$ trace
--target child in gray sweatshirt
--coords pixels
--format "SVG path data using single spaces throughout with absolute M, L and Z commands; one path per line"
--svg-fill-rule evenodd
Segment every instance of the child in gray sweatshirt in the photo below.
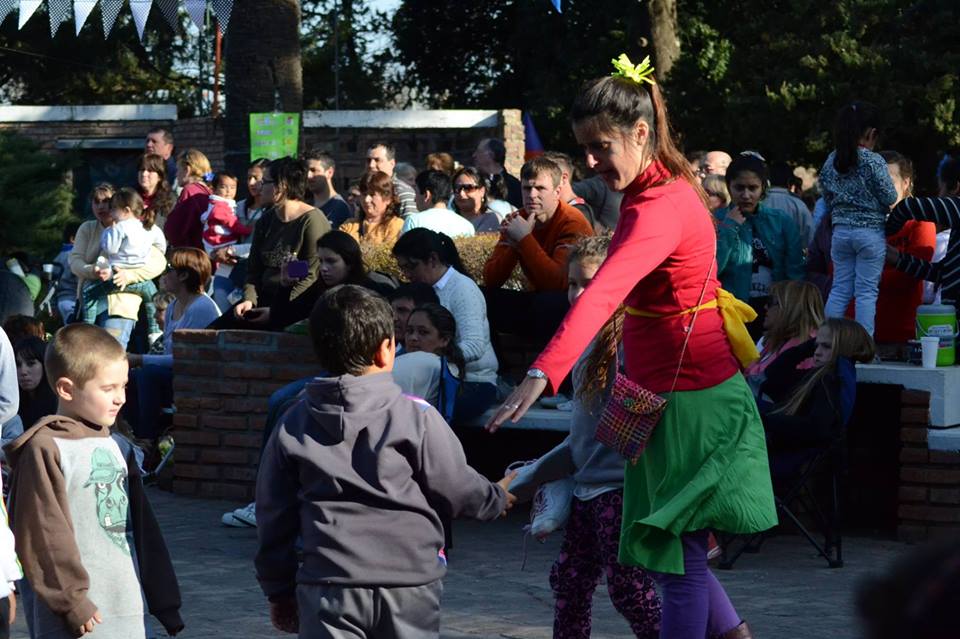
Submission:
M 441 581 L 446 569 L 440 512 L 449 516 L 493 520 L 511 506 L 513 498 L 507 491 L 512 476 L 492 484 L 467 465 L 461 445 L 442 417 L 424 400 L 403 395 L 390 374 L 395 354 L 392 311 L 385 299 L 361 286 L 341 286 L 324 293 L 310 316 L 310 329 L 318 359 L 332 377 L 315 379 L 307 385 L 305 396 L 287 412 L 267 443 L 261 459 L 256 495 L 259 548 L 254 561 L 259 581 L 271 604 L 271 616 L 276 628 L 305 637 L 439 637 Z M 298 562 L 295 545 L 298 535 L 303 541 L 302 565 Z

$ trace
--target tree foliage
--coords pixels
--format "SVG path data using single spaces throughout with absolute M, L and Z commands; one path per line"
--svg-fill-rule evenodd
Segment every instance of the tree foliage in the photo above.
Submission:
M 444 108 L 520 108 L 531 113 L 546 145 L 563 148 L 572 144 L 566 113 L 583 80 L 610 73 L 610 61 L 622 52 L 642 58 L 643 47 L 649 40 L 649 17 L 645 3 L 616 0 L 577 0 L 565 2 L 563 13 L 559 15 L 547 0 L 492 0 L 476 3 L 464 3 L 451 0 L 405 0 L 394 17 L 393 63 L 403 71 L 403 83 L 416 89 L 414 97 L 421 103 Z
M 96 6 L 79 35 L 75 35 L 72 21 L 61 25 L 55 38 L 50 38 L 49 21 L 45 3 L 27 23 L 22 30 L 18 30 L 15 15 L 8 16 L 0 27 L 0 100 L 24 104 L 104 104 L 165 102 L 179 104 L 181 118 L 198 113 L 195 78 L 184 73 L 184 69 L 193 69 L 197 43 L 174 33 L 156 8 L 151 13 L 146 27 L 144 43 L 140 44 L 132 18 L 128 12 L 122 12 L 107 41 L 103 38 L 100 4 Z
M 71 161 L 68 156 L 43 152 L 35 143 L 21 136 L 0 130 L 0 191 L 3 195 L 0 202 L 0 255 L 15 251 L 25 251 L 29 254 L 47 256 L 55 253 L 60 244 L 63 229 L 70 221 L 79 221 L 73 213 L 73 191 L 67 177 Z
M 758 149 L 770 159 L 803 161 L 818 167 L 832 146 L 831 129 L 836 110 L 854 98 L 874 102 L 883 109 L 885 125 L 881 143 L 884 148 L 895 148 L 911 156 L 921 166 L 921 177 L 929 179 L 938 151 L 960 145 L 960 110 L 957 103 L 960 51 L 955 44 L 960 33 L 960 6 L 952 0 L 840 0 L 831 4 L 809 0 L 733 0 L 721 4 L 704 0 L 680 0 L 683 51 L 667 83 L 674 121 L 684 134 L 687 148 Z
M 351 0 L 322 0 L 302 4 L 303 22 L 301 33 L 305 108 L 334 109 L 336 105 L 336 92 L 337 80 L 335 70 L 339 49 L 339 108 L 344 109 L 386 108 L 393 101 L 384 89 L 389 54 L 375 53 L 373 47 L 375 38 L 389 39 L 390 20 L 384 12 L 374 10 L 367 2 Z

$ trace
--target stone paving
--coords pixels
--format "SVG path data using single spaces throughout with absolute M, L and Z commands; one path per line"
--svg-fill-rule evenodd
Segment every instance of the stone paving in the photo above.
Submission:
M 750 621 L 758 638 L 839 639 L 859 637 L 852 602 L 858 582 L 866 575 L 880 570 L 910 546 L 892 541 L 866 537 L 845 538 L 845 568 L 829 569 L 799 537 L 783 536 L 769 540 L 760 553 L 742 557 L 733 571 L 716 571 L 742 616 Z M 544 639 L 552 635 L 552 596 L 548 583 L 549 569 L 559 547 L 559 537 L 550 538 L 545 544 L 529 543 L 526 569 L 521 571 L 521 527 L 526 519 L 522 508 L 506 519 L 487 524 L 466 521 L 455 524 L 455 543 L 444 591 L 442 637 L 453 639 L 497 638 Z M 254 578 L 251 559 L 257 542 L 254 529 L 231 529 L 220 526 L 220 515 L 238 504 L 175 496 L 151 488 L 149 492 L 171 551 L 182 588 L 186 629 L 180 637 L 227 637 L 241 639 L 287 636 L 271 628 L 265 601 Z M 593 638 L 624 639 L 632 636 L 626 623 L 614 611 L 601 586 L 595 598 Z M 22 619 L 17 621 L 12 637 L 28 637 Z

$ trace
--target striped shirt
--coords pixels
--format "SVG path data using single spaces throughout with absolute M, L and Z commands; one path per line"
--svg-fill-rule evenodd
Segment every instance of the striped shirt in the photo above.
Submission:
M 394 189 L 400 204 L 398 213 L 399 217 L 405 218 L 411 215 L 416 214 L 419 210 L 416 201 L 416 194 L 412 187 L 400 180 L 394 175 L 392 178 Z
M 901 253 L 896 264 L 896 268 L 919 279 L 931 281 L 941 286 L 941 298 L 944 303 L 956 304 L 960 299 L 960 196 L 949 197 L 909 197 L 904 199 L 893 209 L 886 223 L 886 232 L 888 236 L 899 231 L 908 220 L 928 221 L 936 223 L 940 228 L 951 228 L 950 238 L 945 255 L 941 261 L 935 263 L 917 258 L 906 253 Z

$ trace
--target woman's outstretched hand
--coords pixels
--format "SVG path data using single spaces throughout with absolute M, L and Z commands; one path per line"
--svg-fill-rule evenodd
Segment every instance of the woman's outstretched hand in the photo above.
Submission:
M 538 399 L 545 389 L 548 383 L 546 379 L 525 377 L 521 384 L 516 387 L 507 399 L 485 426 L 486 430 L 491 433 L 496 432 L 504 422 L 509 419 L 516 423 Z

